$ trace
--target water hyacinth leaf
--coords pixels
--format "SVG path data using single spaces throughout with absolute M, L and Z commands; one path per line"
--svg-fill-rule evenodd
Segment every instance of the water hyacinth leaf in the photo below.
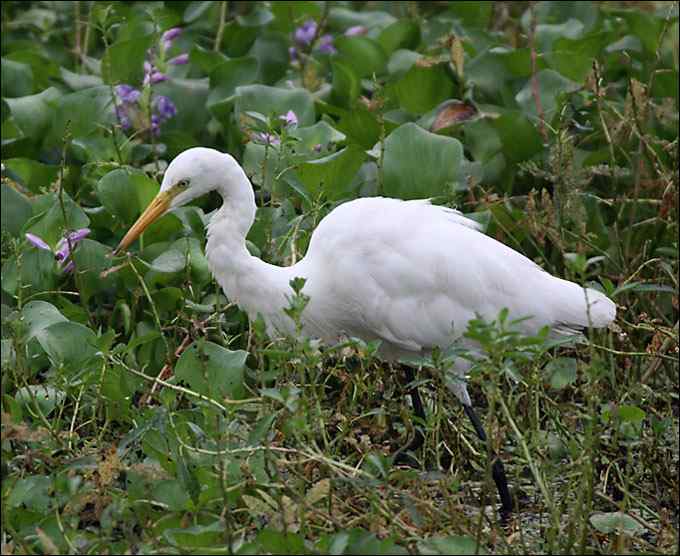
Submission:
M 467 555 L 488 554 L 484 547 L 479 545 L 474 538 L 462 536 L 449 536 L 447 537 L 433 537 L 418 542 L 418 550 L 419 554 L 428 555 L 446 555 L 450 554 L 463 555 Z
M 322 120 L 311 126 L 305 127 L 297 127 L 289 133 L 299 139 L 298 148 L 304 150 L 310 150 L 319 145 L 326 146 L 330 144 L 341 143 L 346 139 L 346 135 L 332 127 L 328 122 Z
M 34 475 L 18 479 L 11 489 L 6 502 L 8 507 L 13 508 L 24 506 L 29 509 L 39 512 L 44 512 L 48 510 L 54 502 L 55 498 L 48 493 L 52 487 L 53 480 L 50 476 Z
M 60 76 L 63 82 L 71 89 L 75 91 L 98 86 L 102 85 L 103 81 L 100 76 L 88 74 L 79 74 L 71 71 L 66 68 L 62 67 L 60 69 Z
M 68 194 L 64 192 L 62 195 L 62 199 L 64 207 L 62 211 L 61 203 L 56 193 L 50 193 L 42 197 L 43 206 L 49 206 L 48 210 L 35 218 L 37 219 L 28 227 L 26 231 L 39 237 L 52 246 L 56 246 L 57 242 L 61 239 L 67 229 L 67 227 L 72 230 L 86 228 L 89 224 L 89 218 L 80 206 L 74 202 Z M 64 220 L 64 213 L 66 217 Z
M 208 78 L 200 79 L 191 79 L 171 78 L 154 86 L 155 92 L 172 100 L 176 107 L 176 115 L 164 123 L 162 129 L 164 134 L 171 131 L 179 131 L 190 134 L 197 134 L 203 131 L 207 125 L 210 117 L 209 113 L 204 108 L 209 92 L 209 82 Z
M 244 371 L 245 363 L 248 353 L 242 350 L 232 351 L 212 342 L 196 342 L 184 351 L 177 363 L 175 369 L 176 376 L 187 383 L 192 390 L 218 400 L 222 398 L 239 399 L 243 398 L 245 394 L 244 383 Z
M 79 290 L 85 301 L 87 301 L 95 294 L 106 290 L 111 289 L 115 286 L 115 276 L 112 275 L 102 278 L 101 273 L 112 266 L 112 260 L 110 256 L 112 249 L 108 246 L 90 239 L 83 239 L 75 249 L 73 257 L 79 278 L 77 283 Z
M 416 49 L 419 43 L 421 35 L 419 26 L 415 21 L 405 19 L 397 21 L 383 29 L 377 39 L 383 50 L 388 56 L 398 49 Z
M 353 179 L 366 157 L 365 152 L 353 144 L 341 150 L 328 156 L 306 162 L 300 165 L 297 171 L 298 177 L 313 197 L 317 197 L 322 191 L 328 200 L 338 200 L 346 197 L 349 193 L 349 187 Z
M 385 70 L 387 62 L 387 57 L 379 43 L 367 37 L 355 36 L 357 37 L 348 37 L 342 36 L 335 39 L 334 44 L 338 51 L 338 57 L 347 64 L 351 64 L 352 69 L 359 78 L 370 77 L 373 75 L 381 75 Z
M 10 175 L 32 192 L 37 193 L 42 189 L 50 186 L 56 178 L 59 170 L 58 166 L 45 164 L 38 161 L 26 158 L 14 158 L 4 160 L 5 169 L 11 173 Z
M 184 11 L 183 18 L 183 23 L 191 23 L 197 20 L 205 13 L 212 8 L 215 2 L 209 0 L 207 1 L 193 1 L 189 2 Z
M 210 93 L 207 100 L 207 107 L 216 118 L 225 119 L 231 111 L 237 87 L 254 82 L 258 74 L 258 59 L 249 56 L 240 58 L 234 58 L 222 63 L 214 68 L 210 74 Z
M 559 100 L 562 95 L 576 91 L 581 87 L 578 84 L 552 70 L 549 69 L 540 71 L 536 74 L 536 78 L 538 85 L 538 92 L 540 99 L 543 116 L 548 122 L 555 116 L 560 106 Z M 537 106 L 532 82 L 530 81 L 516 94 L 515 99 L 524 112 L 532 118 L 538 118 Z
M 429 67 L 422 67 L 416 62 L 406 74 L 393 85 L 395 94 L 400 106 L 412 114 L 422 114 L 432 109 L 445 100 L 452 97 L 454 90 L 454 85 L 444 65 L 439 64 Z
M 195 550 L 201 548 L 216 548 L 222 545 L 224 540 L 224 526 L 220 521 L 216 521 L 209 525 L 198 525 L 190 527 L 166 529 L 163 533 L 164 538 L 173 546 L 190 550 Z
M 156 482 L 152 489 L 152 499 L 166 506 L 171 511 L 182 511 L 190 508 L 189 504 L 190 500 L 189 495 L 183 487 L 180 481 L 173 479 L 164 479 Z
M 220 65 L 229 60 L 223 53 L 204 48 L 197 44 L 194 44 L 190 51 L 190 63 L 195 66 L 201 69 L 204 73 L 209 74 Z M 210 89 L 212 90 L 214 87 L 211 81 Z
M 492 125 L 498 133 L 502 145 L 503 153 L 507 160 L 512 163 L 528 160 L 542 149 L 542 141 L 539 133 L 535 126 L 519 111 L 503 111 L 499 116 L 490 120 Z
M 643 410 L 636 406 L 628 405 L 620 405 L 617 409 L 617 415 L 621 421 L 630 423 L 637 424 L 641 422 L 646 418 L 646 414 Z
M 61 147 L 67 129 L 73 138 L 82 138 L 94 133 L 101 133 L 103 127 L 109 127 L 115 120 L 111 90 L 107 85 L 85 89 L 71 93 L 50 102 L 52 109 L 52 124 L 46 139 L 48 145 Z
M 289 40 L 284 34 L 277 32 L 269 31 L 259 35 L 255 41 L 249 53 L 249 55 L 257 59 L 259 73 L 256 81 L 266 84 L 273 84 L 279 81 L 285 75 L 290 63 L 290 58 L 288 50 Z
M 569 357 L 559 357 L 549 362 L 544 371 L 552 389 L 561 389 L 574 383 L 577 377 L 577 363 L 576 359 Z
M 382 29 L 392 24 L 396 21 L 395 17 L 388 13 L 383 11 L 374 11 L 366 10 L 360 12 L 341 7 L 334 7 L 330 9 L 328 20 L 330 27 L 334 29 L 346 29 L 356 26 L 362 26 L 369 30 L 376 28 Z
M 0 229 L 14 236 L 18 236 L 21 230 L 24 225 L 32 215 L 32 209 L 29 199 L 23 194 L 6 184 L 4 179 L 0 187 L 1 195 L 0 211 L 1 211 Z
M 433 197 L 445 194 L 452 189 L 459 175 L 463 157 L 463 147 L 457 139 L 437 135 L 429 132 L 412 123 L 400 126 L 385 139 L 383 170 L 384 195 L 404 199 L 416 199 Z
M 622 532 L 631 535 L 635 535 L 645 531 L 645 527 L 629 515 L 622 512 L 600 512 L 592 515 L 589 520 L 592 526 L 600 532 L 606 534 Z
M 335 104 L 344 108 L 351 108 L 354 103 L 359 96 L 361 89 L 361 83 L 359 78 L 349 64 L 336 61 L 332 62 L 332 78 L 331 101 Z
M 67 321 L 66 317 L 53 305 L 47 302 L 38 300 L 34 300 L 26 304 L 22 310 L 22 320 L 26 328 L 26 332 L 22 339 L 26 342 L 32 338 L 41 330 L 48 327 L 53 324 Z
M 58 322 L 37 331 L 35 337 L 54 365 L 59 367 L 64 366 L 73 372 L 80 371 L 82 366 L 96 354 L 97 350 L 95 333 L 84 325 L 69 321 L 64 322 Z
M 20 388 L 15 395 L 15 399 L 18 403 L 27 408 L 29 412 L 33 413 L 36 404 L 41 414 L 48 417 L 52 412 L 64 399 L 66 395 L 63 391 L 51 386 L 42 385 L 30 385 Z
M 8 106 L 16 126 L 23 136 L 41 141 L 53 115 L 50 103 L 56 101 L 62 94 L 57 88 L 51 87 L 38 94 L 16 98 L 8 98 L 4 99 Z
M 2 80 L 2 97 L 21 97 L 33 94 L 33 72 L 30 65 L 10 60 L 2 56 L 1 62 Z
M 559 38 L 553 45 L 553 50 L 545 55 L 545 59 L 552 69 L 567 78 L 579 83 L 584 81 L 593 67 L 593 62 L 602 53 L 608 34 L 603 32 L 593 34 L 574 40 L 566 38 Z
M 238 118 L 250 110 L 268 116 L 277 117 L 291 110 L 297 115 L 300 126 L 308 126 L 314 124 L 316 118 L 313 98 L 307 89 L 285 89 L 256 84 L 236 87 L 236 113 Z
M 359 102 L 351 110 L 343 111 L 340 121 L 337 124 L 337 129 L 363 148 L 367 150 L 371 149 L 380 138 L 381 129 L 377 119 L 377 114 L 371 112 Z
M 493 4 L 485 1 L 460 1 L 450 3 L 448 7 L 448 11 L 461 21 L 464 26 L 477 27 L 484 29 L 488 28 L 489 23 L 493 13 Z
M 147 50 L 151 47 L 154 37 L 153 33 L 145 36 L 140 36 L 127 40 L 122 40 L 111 45 L 107 48 L 102 59 L 101 69 L 103 79 L 105 83 L 114 85 L 122 83 L 137 83 L 141 82 L 144 74 L 144 61 L 147 54 Z
M 157 183 L 142 172 L 135 169 L 120 168 L 109 172 L 100 179 L 96 186 L 97 195 L 103 206 L 112 214 L 122 220 L 125 225 L 131 225 L 148 205 L 158 192 L 160 187 Z

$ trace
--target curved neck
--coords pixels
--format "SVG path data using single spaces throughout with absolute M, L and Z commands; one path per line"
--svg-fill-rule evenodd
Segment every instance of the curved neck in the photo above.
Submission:
M 283 332 L 291 330 L 292 323 L 282 310 L 289 305 L 287 297 L 292 294 L 289 282 L 291 277 L 290 268 L 271 265 L 250 254 L 246 246 L 246 236 L 255 219 L 256 207 L 253 189 L 246 175 L 240 167 L 236 167 L 234 173 L 228 176 L 225 183 L 216 188 L 223 198 L 223 205 L 212 217 L 208 225 L 206 252 L 210 269 L 230 301 L 237 303 L 253 320 L 262 313 L 270 333 L 273 329 Z

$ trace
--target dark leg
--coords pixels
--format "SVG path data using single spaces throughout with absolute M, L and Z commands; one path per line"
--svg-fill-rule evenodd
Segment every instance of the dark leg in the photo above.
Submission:
M 513 502 L 512 497 L 509 491 L 507 480 L 502 462 L 498 455 L 493 454 L 492 475 L 494 481 L 497 487 L 501 500 L 502 505 L 501 512 L 501 519 L 506 520 L 513 511 Z M 480 420 L 471 405 L 467 405 L 463 404 L 464 411 L 472 423 L 478 436 L 482 442 L 486 443 L 486 435 Z
M 420 429 L 414 425 L 414 437 L 408 446 L 401 448 L 395 455 L 394 459 L 395 463 L 417 467 L 417 462 L 410 456 L 405 453 L 407 451 L 412 451 L 416 450 L 422 446 L 424 442 L 424 437 Z M 416 385 L 409 390 L 415 415 L 425 422 L 426 418 L 422 401 Z M 410 367 L 405 367 L 407 381 L 409 384 L 415 381 L 416 378 L 414 370 Z

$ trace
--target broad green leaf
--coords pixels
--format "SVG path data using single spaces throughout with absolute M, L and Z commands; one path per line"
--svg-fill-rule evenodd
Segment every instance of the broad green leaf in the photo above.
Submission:
M 44 132 L 45 132 L 53 116 L 53 110 L 49 103 L 57 100 L 61 96 L 61 92 L 53 86 L 38 94 L 11 99 L 10 98 L 4 99 L 8 105 L 13 118 L 16 125 L 23 135 L 32 139 L 42 141 Z
M 349 192 L 349 187 L 353 179 L 366 157 L 365 152 L 356 146 L 352 145 L 330 155 L 303 163 L 298 167 L 297 174 L 299 178 L 313 197 L 317 197 L 322 191 L 328 200 L 338 200 L 346 197 Z
M 264 115 L 277 117 L 286 113 L 290 110 L 294 111 L 298 118 L 299 126 L 311 126 L 316 120 L 313 98 L 306 89 L 286 89 L 256 84 L 252 85 L 240 86 L 236 88 L 236 113 L 239 117 L 249 111 L 257 112 Z
M 48 204 L 49 208 L 30 225 L 26 231 L 38 236 L 54 248 L 58 242 L 64 235 L 67 230 L 74 230 L 87 227 L 90 221 L 85 213 L 80 206 L 75 203 L 67 193 L 63 192 L 63 208 L 57 193 L 50 193 L 42 197 Z
M 311 150 L 317 145 L 327 146 L 336 143 L 342 142 L 347 138 L 344 134 L 337 130 L 325 121 L 320 121 L 313 125 L 306 127 L 298 127 L 291 131 L 290 135 L 300 139 L 296 149 L 307 150 Z
M 237 87 L 252 83 L 256 79 L 258 72 L 258 60 L 253 57 L 243 57 L 231 59 L 220 64 L 213 69 L 210 75 L 210 93 L 207 100 L 207 107 L 218 119 L 226 119 L 232 107 L 235 97 Z
M 18 479 L 13 485 L 7 499 L 7 506 L 10 508 L 17 508 L 23 505 L 30 509 L 41 512 L 46 512 L 52 505 L 55 501 L 54 497 L 49 492 L 52 487 L 53 480 L 50 476 L 35 475 L 31 475 L 26 477 Z
M 224 539 L 224 525 L 219 520 L 209 525 L 197 525 L 190 527 L 166 529 L 163 534 L 169 543 L 173 546 L 180 547 L 192 551 L 199 548 L 207 549 L 216 547 L 223 543 Z
M 288 50 L 289 40 L 283 33 L 268 31 L 259 35 L 255 41 L 249 53 L 249 55 L 255 58 L 258 62 L 258 78 L 249 82 L 257 81 L 266 84 L 274 84 L 283 78 L 289 68 L 290 62 L 290 58 Z
M 47 141 L 49 145 L 61 147 L 67 130 L 73 138 L 84 138 L 96 132 L 101 132 L 103 127 L 108 127 L 115 121 L 112 96 L 110 87 L 102 85 L 71 93 L 50 102 L 52 117 L 52 123 L 50 131 L 47 136 Z
M 26 333 L 23 340 L 26 342 L 32 338 L 41 330 L 49 326 L 58 322 L 66 322 L 67 320 L 55 306 L 47 302 L 38 300 L 34 300 L 26 304 L 22 310 L 22 319 L 26 327 Z
M 414 21 L 405 19 L 397 21 L 383 29 L 378 37 L 378 43 L 382 46 L 383 50 L 388 56 L 398 49 L 416 49 L 420 41 L 420 26 Z
M 641 422 L 646 418 L 646 414 L 643 410 L 636 406 L 628 405 L 620 405 L 617 409 L 617 415 L 622 421 L 636 424 Z
M 26 158 L 5 159 L 3 163 L 6 169 L 10 171 L 16 176 L 17 180 L 34 193 L 38 193 L 42 189 L 47 189 L 55 180 L 59 171 L 59 166 L 44 164 L 38 161 Z
M 10 60 L 2 56 L 1 62 L 2 80 L 2 97 L 23 97 L 29 95 L 33 92 L 33 72 L 30 65 Z
M 564 94 L 570 93 L 579 89 L 579 85 L 571 80 L 552 70 L 548 69 L 537 72 L 536 77 L 543 116 L 548 122 L 554 117 L 560 106 L 560 97 Z M 516 94 L 515 99 L 526 114 L 533 118 L 537 118 L 538 114 L 537 107 L 532 80 L 529 80 L 525 86 Z
M 381 29 L 390 25 L 396 21 L 395 17 L 384 11 L 372 11 L 368 10 L 358 11 L 349 9 L 342 7 L 331 7 L 329 15 L 329 22 L 331 27 L 344 30 L 350 27 L 360 25 L 368 29 L 377 28 Z
M 491 120 L 491 123 L 498 133 L 503 147 L 502 153 L 510 163 L 514 163 L 529 159 L 542 150 L 542 141 L 537 129 L 521 112 L 515 111 L 503 111 L 500 116 Z
M 3 232 L 7 232 L 13 236 L 18 236 L 23 226 L 32 214 L 31 204 L 27 197 L 15 189 L 6 184 L 4 180 L 0 187 L 1 192 L 0 207 L 1 215 L 0 228 Z
M 38 330 L 35 336 L 41 346 L 55 366 L 66 366 L 73 372 L 82 371 L 81 366 L 93 357 L 97 351 L 95 333 L 84 325 L 68 321 L 66 322 L 59 322 Z
M 127 40 L 123 40 L 110 45 L 106 50 L 102 59 L 102 76 L 105 83 L 114 85 L 121 84 L 133 84 L 141 83 L 144 73 L 143 65 L 148 51 L 154 39 L 154 35 L 150 34 L 145 36 L 140 36 Z
M 232 399 L 240 399 L 245 395 L 244 383 L 244 371 L 246 358 L 248 353 L 244 351 L 232 351 L 212 342 L 195 342 L 185 350 L 176 364 L 175 373 L 178 378 L 186 382 L 192 390 L 219 400 L 225 397 Z
M 465 1 L 450 2 L 448 10 L 452 13 L 466 26 L 474 27 L 478 27 L 483 29 L 487 29 L 493 13 L 493 4 L 486 1 Z
M 205 109 L 206 101 L 210 90 L 208 78 L 195 79 L 171 78 L 166 81 L 157 84 L 154 88 L 156 93 L 169 97 L 176 104 L 177 115 L 163 123 L 162 132 L 164 136 L 173 130 L 185 134 L 198 136 L 204 132 L 211 115 Z
M 332 64 L 332 79 L 331 102 L 339 106 L 346 108 L 351 108 L 361 92 L 361 85 L 360 80 L 350 65 L 335 60 Z
M 131 225 L 152 200 L 159 191 L 159 184 L 140 171 L 135 169 L 119 168 L 108 173 L 99 180 L 96 186 L 97 196 L 107 210 L 112 214 L 119 218 L 127 225 Z
M 452 97 L 454 90 L 454 84 L 444 66 L 440 64 L 429 67 L 420 67 L 416 62 L 405 75 L 394 84 L 394 90 L 400 106 L 409 112 L 416 114 L 422 114 L 432 109 L 444 101 Z
M 387 196 L 405 199 L 414 199 L 427 198 L 445 194 L 453 189 L 458 178 L 463 157 L 463 147 L 457 139 L 436 135 L 424 130 L 412 122 L 399 127 L 386 138 L 383 165 L 384 183 L 384 192 Z
M 101 273 L 112 266 L 112 260 L 110 256 L 112 249 L 108 246 L 85 237 L 75 248 L 73 256 L 78 277 L 76 284 L 85 301 L 87 301 L 95 294 L 106 290 L 111 289 L 115 286 L 115 276 L 112 275 L 102 278 Z
M 333 42 L 338 51 L 338 56 L 346 65 L 351 63 L 351 68 L 359 78 L 370 77 L 374 74 L 378 76 L 384 72 L 387 62 L 387 57 L 380 44 L 370 38 L 361 36 L 351 37 L 342 36 L 338 38 Z

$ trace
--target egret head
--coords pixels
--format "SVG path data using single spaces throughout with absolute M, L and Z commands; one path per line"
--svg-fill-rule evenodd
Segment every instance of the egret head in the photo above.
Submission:
M 243 172 L 237 162 L 228 154 L 212 149 L 200 147 L 196 147 L 184 151 L 171 161 L 165 172 L 159 193 L 151 202 L 121 241 L 114 253 L 121 252 L 137 239 L 142 232 L 153 222 L 169 211 L 183 205 L 200 196 L 231 182 L 234 172 Z

